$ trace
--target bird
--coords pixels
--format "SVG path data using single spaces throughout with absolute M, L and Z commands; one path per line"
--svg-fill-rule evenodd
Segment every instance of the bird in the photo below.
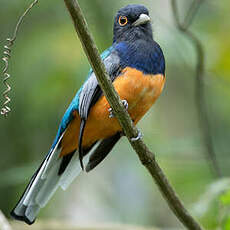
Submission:
M 41 208 L 43 208 L 54 194 L 56 190 L 60 187 L 65 190 L 79 174 L 83 170 L 89 172 L 102 162 L 123 135 L 122 129 L 100 87 L 94 72 L 91 68 L 85 82 L 78 91 L 64 114 L 58 129 L 57 133 L 50 150 L 46 155 L 40 166 L 34 174 L 17 204 L 11 212 L 11 216 L 28 224 L 33 224 Z M 130 4 L 118 10 L 114 18 L 113 35 L 113 41 L 111 46 L 101 54 L 106 70 L 110 77 L 114 87 L 135 125 L 151 107 L 160 95 L 165 85 L 165 60 L 163 52 L 159 44 L 154 40 L 153 35 L 151 20 L 148 9 L 144 5 L 136 4 Z M 133 137 L 132 141 L 139 139 L 141 135 L 137 137 Z M 86 161 L 86 168 L 83 167 Z

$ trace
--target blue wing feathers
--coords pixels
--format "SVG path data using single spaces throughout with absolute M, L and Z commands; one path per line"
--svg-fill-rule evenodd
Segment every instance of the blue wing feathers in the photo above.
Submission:
M 111 54 L 112 50 L 114 50 L 113 46 L 110 47 L 104 51 L 102 52 L 100 56 L 102 60 L 103 60 Z M 88 74 L 87 81 L 88 79 L 92 73 L 93 71 L 91 67 L 90 70 Z
M 70 122 L 73 118 L 73 111 L 76 110 L 78 111 L 79 109 L 79 97 L 83 87 L 87 82 L 89 78 L 93 71 L 91 67 L 86 80 L 82 87 L 79 89 L 69 106 L 64 115 L 59 126 L 58 131 L 51 148 L 50 152 L 52 152 L 53 149 L 56 145 L 63 132 L 64 132 Z M 113 49 L 112 45 L 111 47 L 105 50 L 101 55 L 102 60 L 109 56 Z

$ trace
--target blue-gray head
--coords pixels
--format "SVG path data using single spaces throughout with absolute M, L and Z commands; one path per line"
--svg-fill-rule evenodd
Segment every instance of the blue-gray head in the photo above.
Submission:
M 128 41 L 133 42 L 137 40 L 138 39 L 153 40 L 152 33 L 152 29 L 148 10 L 145 6 L 137 4 L 133 4 L 131 5 L 127 5 L 127 6 L 120 9 L 115 17 L 114 22 L 114 33 L 113 42 Z

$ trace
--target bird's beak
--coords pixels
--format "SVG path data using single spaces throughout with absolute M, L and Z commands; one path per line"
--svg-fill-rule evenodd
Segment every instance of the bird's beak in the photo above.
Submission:
M 145 14 L 141 14 L 137 20 L 131 25 L 136 26 L 138 26 L 144 24 L 145 24 L 150 21 L 150 17 L 149 16 Z

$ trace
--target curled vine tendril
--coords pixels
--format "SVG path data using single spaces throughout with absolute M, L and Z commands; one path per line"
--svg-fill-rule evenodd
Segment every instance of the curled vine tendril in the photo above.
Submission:
M 38 0 L 34 0 L 21 16 L 18 21 L 15 28 L 14 33 L 12 38 L 7 38 L 6 40 L 8 44 L 4 46 L 3 56 L 2 60 L 4 61 L 3 76 L 3 84 L 5 85 L 6 89 L 3 93 L 3 96 L 5 100 L 1 109 L 1 115 L 7 117 L 7 116 L 11 110 L 11 109 L 8 105 L 11 100 L 8 94 L 11 90 L 11 86 L 9 85 L 8 80 L 10 78 L 10 74 L 8 72 L 9 64 L 9 60 L 11 56 L 11 54 L 12 48 L 17 37 L 17 34 L 20 26 L 23 21 L 24 18 L 33 7 L 34 5 L 38 3 Z

